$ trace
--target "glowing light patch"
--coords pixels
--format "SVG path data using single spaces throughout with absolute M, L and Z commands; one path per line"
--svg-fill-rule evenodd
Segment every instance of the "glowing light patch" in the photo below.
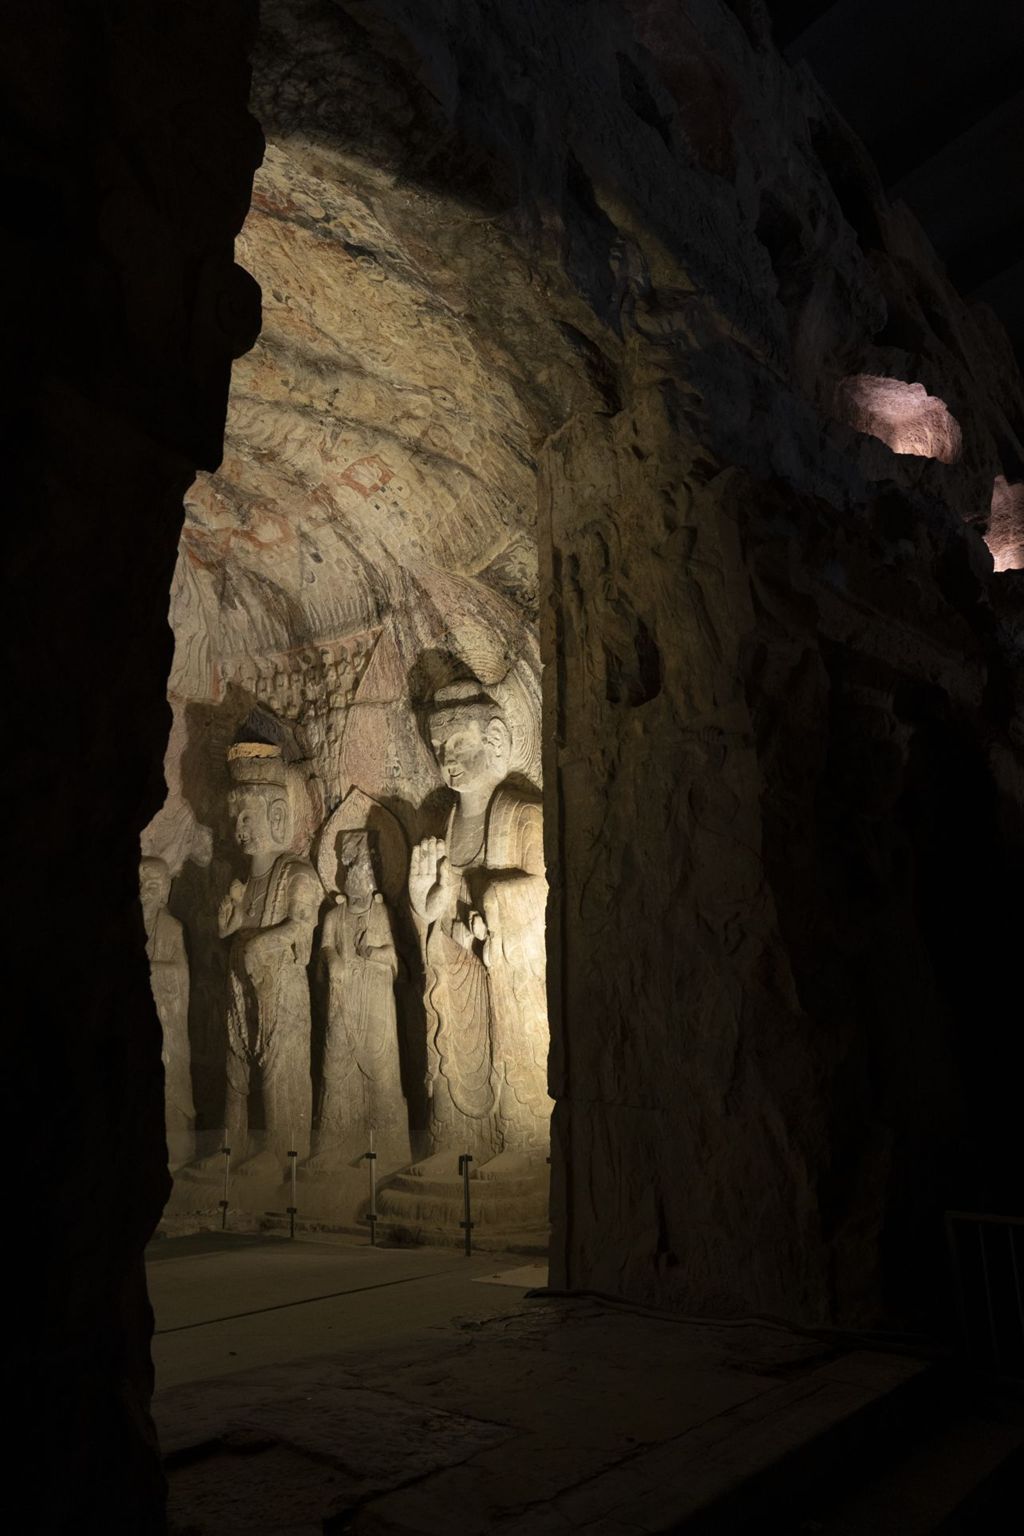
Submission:
M 854 429 L 878 438 L 896 453 L 931 458 L 944 463 L 953 463 L 959 458 L 962 446 L 960 426 L 941 399 L 928 394 L 923 385 L 886 377 L 863 374 L 847 377 L 837 386 L 835 404 L 838 418 Z
M 1024 569 L 1024 483 L 1011 484 L 1001 475 L 994 480 L 989 526 L 984 540 L 993 556 L 995 572 Z

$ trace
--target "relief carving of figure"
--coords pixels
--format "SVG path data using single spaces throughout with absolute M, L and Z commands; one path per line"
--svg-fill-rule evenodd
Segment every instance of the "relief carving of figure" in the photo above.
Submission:
M 437 691 L 429 723 L 431 744 L 443 778 L 456 795 L 443 838 L 425 838 L 413 852 L 409 880 L 410 901 L 423 946 L 428 1028 L 428 1088 L 434 1151 L 469 1151 L 480 1161 L 502 1153 L 538 1156 L 547 1151 L 551 1105 L 546 1086 L 548 1039 L 545 985 L 545 881 L 541 804 L 507 778 L 512 749 L 511 727 L 502 709 L 473 682 L 452 684 Z
M 152 991 L 163 1035 L 162 1055 L 165 1077 L 165 1122 L 170 1167 L 179 1167 L 193 1156 L 195 1113 L 191 1074 L 191 1056 L 188 1029 L 189 969 L 181 923 L 167 909 L 171 886 L 171 873 L 164 859 L 146 856 L 140 862 L 140 892 Z
M 312 1091 L 310 1068 L 311 1011 L 307 967 L 322 894 L 319 878 L 311 863 L 294 850 L 297 785 L 278 748 L 247 741 L 229 749 L 228 766 L 234 784 L 228 800 L 237 844 L 251 862 L 248 880 L 233 882 L 219 909 L 219 937 L 230 940 L 226 1122 L 231 1147 L 245 1148 L 248 1135 L 248 1100 L 254 1071 L 258 1073 L 262 1096 L 267 1150 L 283 1162 L 289 1150 L 308 1153 Z
M 339 844 L 339 882 L 344 888 L 324 920 L 320 953 L 328 978 L 328 1016 L 324 1052 L 324 1080 L 317 1163 L 334 1155 L 349 1163 L 372 1145 L 378 1156 L 378 1169 L 383 1172 L 410 1163 L 407 1107 L 402 1090 L 394 983 L 399 969 L 388 907 L 378 887 L 368 831 L 343 832 Z

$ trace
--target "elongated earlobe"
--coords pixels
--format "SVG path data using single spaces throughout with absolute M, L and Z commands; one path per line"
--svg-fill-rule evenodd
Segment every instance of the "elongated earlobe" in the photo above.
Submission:
M 506 757 L 509 753 L 511 745 L 511 738 L 507 724 L 499 717 L 494 717 L 489 722 L 484 734 L 484 740 L 496 755 L 500 757 Z
M 286 835 L 288 815 L 288 809 L 285 802 L 278 800 L 271 805 L 269 821 L 272 835 L 277 842 L 283 842 Z

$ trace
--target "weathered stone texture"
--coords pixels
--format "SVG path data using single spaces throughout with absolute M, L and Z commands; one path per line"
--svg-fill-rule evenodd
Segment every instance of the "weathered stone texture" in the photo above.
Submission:
M 335 469 L 330 514 L 365 549 L 370 528 L 418 585 L 389 598 L 406 623 L 445 566 L 474 585 L 440 585 L 455 614 L 497 589 L 530 624 L 532 575 L 510 587 L 500 540 L 521 551 L 535 537 L 533 462 L 539 471 L 540 607 L 545 634 L 550 986 L 556 1138 L 555 1272 L 563 1282 L 706 1311 L 765 1309 L 814 1318 L 927 1318 L 933 1299 L 942 1204 L 1008 1199 L 998 1107 L 1012 1056 L 997 1027 L 996 986 L 1012 983 L 1012 925 L 1019 920 L 1019 596 L 1014 577 L 995 577 L 982 539 L 996 474 L 1020 478 L 1021 382 L 991 316 L 964 308 L 905 209 L 888 207 L 866 156 L 809 77 L 779 64 L 756 6 L 738 14 L 710 0 L 574 8 L 368 2 L 266 7 L 255 107 L 274 146 L 265 200 L 305 243 L 304 217 L 319 219 L 321 261 L 360 198 L 362 241 L 346 291 L 360 295 L 374 265 L 377 295 L 331 333 L 324 376 L 344 365 L 366 415 L 344 425 L 355 454 L 384 459 L 381 420 L 407 422 L 387 370 L 400 367 L 403 393 L 424 398 L 422 427 L 392 434 L 410 489 L 414 461 L 439 516 L 400 523 L 381 493 L 369 525 Z M 835 420 L 836 385 L 855 374 L 903 381 L 944 402 L 962 437 L 955 464 L 901 454 Z M 296 450 L 316 501 L 329 479 L 328 425 Z M 317 300 L 282 300 L 283 347 L 273 365 L 297 377 L 293 313 L 309 321 Z M 311 202 L 300 219 L 272 188 L 287 166 Z M 451 374 L 440 401 L 419 373 L 441 348 Z M 455 488 L 473 450 L 478 480 L 468 501 Z M 979 1037 L 994 1075 L 966 1071 Z M 472 507 L 471 526 L 453 541 L 450 511 Z M 311 337 L 299 397 L 314 396 Z M 439 308 L 420 347 L 412 317 Z M 354 342 L 377 336 L 354 377 Z M 432 448 L 430 418 L 449 436 Z
M 255 58 L 254 107 L 270 143 L 239 249 L 264 290 L 265 331 L 235 373 L 224 465 L 192 489 L 173 599 L 175 719 L 162 839 L 181 843 L 177 910 L 195 928 L 194 1049 L 207 1064 L 207 1115 L 216 1123 L 220 957 L 210 943 L 211 890 L 229 877 L 215 768 L 232 731 L 255 705 L 279 720 L 314 766 L 328 808 L 354 785 L 392 810 L 410 843 L 439 830 L 435 772 L 415 712 L 451 652 L 489 686 L 510 678 L 535 697 L 539 611 L 544 661 L 549 983 L 556 1140 L 554 1270 L 560 1282 L 705 1312 L 767 1310 L 808 1318 L 930 1320 L 943 1205 L 1010 1199 L 998 1110 L 1012 1062 L 994 999 L 1012 977 L 1013 925 L 1022 919 L 1020 579 L 994 570 L 980 531 L 1006 549 L 1021 461 L 1022 384 L 992 316 L 961 304 L 906 209 L 888 206 L 866 154 L 808 75 L 784 68 L 767 40 L 763 9 L 699 0 L 634 0 L 572 8 L 383 0 L 267 2 Z M 927 430 L 905 439 L 844 405 L 844 381 L 868 378 L 886 398 L 933 398 Z M 405 1047 L 422 1028 L 410 989 L 404 1005 Z M 993 1073 L 968 1068 L 979 1041 Z

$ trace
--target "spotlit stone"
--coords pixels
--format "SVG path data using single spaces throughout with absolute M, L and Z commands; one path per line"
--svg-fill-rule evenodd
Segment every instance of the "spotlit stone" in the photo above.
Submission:
M 985 539 L 993 558 L 996 572 L 1024 569 L 1024 483 L 1011 484 L 1001 475 L 994 480 L 989 527 Z
M 852 428 L 880 439 L 895 453 L 931 458 L 949 464 L 956 462 L 961 455 L 962 441 L 960 426 L 941 399 L 928 394 L 923 385 L 886 377 L 864 374 L 846 377 L 836 389 L 836 413 L 838 418 Z

